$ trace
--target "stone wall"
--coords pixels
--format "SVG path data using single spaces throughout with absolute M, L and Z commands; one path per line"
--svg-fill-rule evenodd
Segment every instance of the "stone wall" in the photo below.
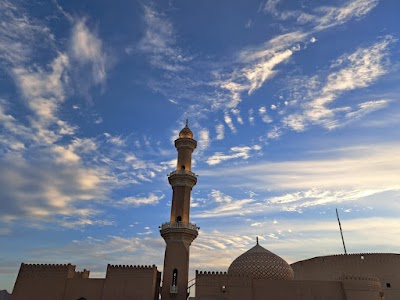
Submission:
M 102 295 L 102 300 L 121 300 L 130 299 L 153 300 L 158 299 L 160 280 L 160 272 L 158 272 L 155 265 L 149 266 L 107 265 L 107 272 Z
M 12 300 L 42 299 L 40 300 L 63 300 L 64 290 L 67 278 L 73 278 L 75 274 L 75 266 L 70 264 L 26 264 L 22 263 L 19 271 L 12 295 Z
M 75 266 L 70 264 L 61 265 L 49 264 L 26 264 L 22 263 L 19 272 L 13 291 L 12 300 L 30 300 L 34 299 L 47 300 L 75 300 L 81 298 L 93 300 L 124 300 L 129 299 L 154 300 L 158 299 L 161 274 L 157 270 L 156 266 L 137 266 L 115 265 L 108 265 L 106 279 L 95 279 L 89 278 L 90 271 L 86 270 L 79 272 L 75 272 Z
M 297 262 L 291 265 L 295 274 L 295 280 L 338 280 L 341 276 L 346 275 L 369 277 L 374 277 L 378 278 L 381 284 L 381 288 L 385 296 L 385 300 L 389 300 L 400 299 L 400 254 L 384 253 L 358 253 L 360 254 L 337 255 L 317 257 Z

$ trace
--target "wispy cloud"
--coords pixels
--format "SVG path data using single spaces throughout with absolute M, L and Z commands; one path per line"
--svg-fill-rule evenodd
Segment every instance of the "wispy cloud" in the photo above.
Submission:
M 93 79 L 96 84 L 100 83 L 104 83 L 107 77 L 106 71 L 107 65 L 109 65 L 106 54 L 103 48 L 103 44 L 101 40 L 94 32 L 90 31 L 84 19 L 80 19 L 75 22 L 72 30 L 71 43 L 71 52 L 73 56 L 80 64 L 84 65 L 88 64 L 91 65 L 91 70 Z
M 350 119 L 355 120 L 369 113 L 385 107 L 390 103 L 389 99 L 374 100 L 374 99 L 353 105 L 350 101 L 346 102 L 345 106 L 335 106 L 335 101 L 344 98 L 347 92 L 367 87 L 373 84 L 384 75 L 390 73 L 390 67 L 388 63 L 389 50 L 394 40 L 392 36 L 388 36 L 383 39 L 368 47 L 358 49 L 351 54 L 343 55 L 336 60 L 331 66 L 330 71 L 325 78 L 322 75 L 317 78 L 308 78 L 305 91 L 295 91 L 296 95 L 296 102 L 295 107 L 298 108 L 295 112 L 284 115 L 281 121 L 283 126 L 295 131 L 305 131 L 309 125 L 314 124 L 320 125 L 328 129 L 331 129 L 348 124 Z M 308 101 L 303 99 L 312 99 Z
M 225 180 L 232 179 L 231 185 L 240 186 L 254 189 L 255 190 L 265 190 L 273 188 L 276 190 L 306 190 L 315 188 L 333 190 L 362 188 L 371 189 L 384 189 L 399 188 L 400 176 L 397 171 L 400 167 L 400 146 L 395 143 L 392 144 L 368 145 L 353 147 L 348 147 L 341 149 L 331 149 L 329 158 L 314 159 L 294 161 L 268 162 L 235 166 L 228 168 L 221 168 L 210 170 L 201 170 L 202 176 L 208 176 L 217 177 L 221 174 L 229 175 L 240 174 L 240 182 L 235 182 L 235 176 L 230 177 L 228 176 L 224 177 L 225 184 L 229 184 Z M 216 162 L 220 162 L 219 161 L 217 155 Z M 246 177 L 246 182 L 242 181 Z
M 330 6 L 320 6 L 308 12 L 300 10 L 280 10 L 280 0 L 268 0 L 265 4 L 263 10 L 268 13 L 281 20 L 285 20 L 294 19 L 303 24 L 307 23 L 311 23 L 316 31 L 322 30 L 343 24 L 353 19 L 360 19 L 366 15 L 379 4 L 379 0 L 351 0 L 338 7 Z
M 224 120 L 226 124 L 231 130 L 232 133 L 236 133 L 237 132 L 236 128 L 233 123 L 232 119 L 227 111 L 226 113 L 225 111 Z
M 207 158 L 206 163 L 209 165 L 216 165 L 221 163 L 224 161 L 239 158 L 246 160 L 256 153 L 261 150 L 261 146 L 257 145 L 253 145 L 255 146 L 243 146 L 231 147 L 229 151 L 229 153 L 217 152 L 213 155 Z
M 238 215 L 244 214 L 248 214 L 254 210 L 254 206 L 255 200 L 250 198 L 244 199 L 236 199 L 219 191 L 214 189 L 211 192 L 209 196 L 213 201 L 217 205 L 210 209 L 203 210 L 200 212 L 194 213 L 193 218 L 205 218 L 218 216 L 218 217 Z
M 210 135 L 209 130 L 205 129 L 201 129 L 199 132 L 199 143 L 198 141 L 199 146 L 199 150 L 203 151 L 209 147 L 210 145 L 211 140 L 210 139 Z
M 217 134 L 216 139 L 219 140 L 223 140 L 224 138 L 224 130 L 225 128 L 223 124 L 219 124 L 217 125 L 216 126 L 216 132 Z
M 154 205 L 158 204 L 160 200 L 164 198 L 164 195 L 156 195 L 152 193 L 151 193 L 146 197 L 126 197 L 122 199 L 123 200 L 117 202 L 118 205 L 130 206 L 139 207 L 137 206 L 148 205 Z
M 156 10 L 154 5 L 143 5 L 144 15 L 144 21 L 146 25 L 144 36 L 138 45 L 140 50 L 141 51 L 148 55 L 150 63 L 155 67 L 168 71 L 180 71 L 184 69 L 184 63 L 192 60 L 192 57 L 185 55 L 181 49 L 176 45 L 176 34 L 172 22 L 162 13 Z

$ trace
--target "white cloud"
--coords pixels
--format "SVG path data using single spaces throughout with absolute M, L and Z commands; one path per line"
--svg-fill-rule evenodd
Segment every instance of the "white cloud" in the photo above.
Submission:
M 325 205 L 333 203 L 337 203 L 360 200 L 374 195 L 381 194 L 388 191 L 398 190 L 400 187 L 394 187 L 392 188 L 364 189 L 335 190 L 322 190 L 315 188 L 308 190 L 291 193 L 280 196 L 269 198 L 268 202 L 272 204 L 278 204 L 283 206 L 283 210 L 292 211 L 298 211 L 302 209 L 314 206 Z
M 68 77 L 66 74 L 66 69 L 69 65 L 69 60 L 67 55 L 60 53 L 53 61 L 51 65 L 51 71 L 47 72 L 41 69 L 34 70 L 20 67 L 17 67 L 13 69 L 14 76 L 29 106 L 33 112 L 37 114 L 39 118 L 54 121 L 54 115 L 57 108 L 57 104 L 61 102 L 65 99 L 65 94 L 64 85 Z
M 262 119 L 263 122 L 266 123 L 272 123 L 273 121 L 270 116 L 267 115 L 266 112 L 267 111 L 265 106 L 263 106 L 259 108 L 259 114 Z
M 313 19 L 317 24 L 316 29 L 321 30 L 335 26 L 343 24 L 354 18 L 360 18 L 364 16 L 377 6 L 380 0 L 351 0 L 346 3 L 340 7 L 329 7 L 327 6 L 316 9 L 316 13 L 319 14 L 319 18 Z
M 232 119 L 228 113 L 226 112 L 224 116 L 224 120 L 228 127 L 231 129 L 232 133 L 236 133 L 237 132 L 236 128 L 233 123 L 232 120 Z
M 199 132 L 199 148 L 200 150 L 204 150 L 208 148 L 210 145 L 210 135 L 208 130 L 206 129 L 201 129 Z
M 306 113 L 307 117 L 313 122 L 324 121 L 328 118 L 328 125 L 334 114 L 334 110 L 327 108 L 327 105 L 337 99 L 339 95 L 347 91 L 367 87 L 388 72 L 385 59 L 388 55 L 388 47 L 393 41 L 392 37 L 388 37 L 368 48 L 362 48 L 347 56 L 339 58 L 332 68 L 336 68 L 345 64 L 345 67 L 335 72 L 330 73 L 327 78 L 327 82 L 320 92 L 316 92 L 320 95 L 308 104 L 310 108 Z
M 258 145 L 251 146 L 253 147 L 245 146 L 231 147 L 229 151 L 229 154 L 225 154 L 222 152 L 216 152 L 205 161 L 209 165 L 215 165 L 219 164 L 224 161 L 239 158 L 245 159 L 245 160 L 249 158 L 256 152 L 261 150 L 261 147 Z
M 254 124 L 254 111 L 253 109 L 249 109 L 248 114 L 249 115 L 248 119 L 250 124 Z
M 70 147 L 68 148 L 67 148 L 60 146 L 54 146 L 52 149 L 55 154 L 57 154 L 57 156 L 56 161 L 60 163 L 75 163 L 79 162 L 80 158 Z
M 255 190 L 262 190 L 274 188 L 276 190 L 306 190 L 316 188 L 326 190 L 385 189 L 399 189 L 400 175 L 398 171 L 400 167 L 400 144 L 388 144 L 368 145 L 338 149 L 330 149 L 330 157 L 328 158 L 292 161 L 268 162 L 252 164 L 209 170 L 201 170 L 202 176 L 210 176 L 214 178 L 224 174 L 224 183 L 232 186 L 237 184 L 235 175 L 240 174 L 240 185 Z M 217 154 L 210 162 L 215 164 L 220 163 L 219 156 L 223 158 L 223 154 Z
M 238 123 L 242 125 L 244 124 L 242 117 L 241 118 L 240 113 L 239 109 L 234 108 L 236 109 L 231 109 L 231 112 L 234 113 L 232 114 L 236 116 L 237 120 Z
M 158 196 L 152 193 L 151 193 L 146 197 L 128 197 L 124 198 L 120 201 L 117 202 L 118 205 L 130 206 L 131 205 L 136 207 L 144 205 L 154 205 L 158 204 L 160 200 L 164 198 L 164 195 L 160 195 Z
M 77 20 L 73 27 L 71 39 L 71 52 L 74 57 L 79 63 L 84 64 L 91 64 L 93 80 L 94 79 L 95 84 L 102 83 L 106 80 L 107 74 L 106 75 L 107 58 L 103 48 L 102 41 L 97 35 L 90 31 L 86 24 L 85 20 Z
M 224 128 L 225 128 L 223 124 L 219 124 L 217 125 L 216 126 L 216 132 L 217 134 L 216 139 L 219 140 L 223 140 L 224 138 Z
M 253 205 L 256 201 L 253 199 L 235 199 L 232 197 L 221 192 L 221 191 L 213 189 L 209 195 L 217 205 L 217 206 L 211 209 L 207 209 L 197 213 L 194 213 L 193 218 L 206 218 L 218 216 L 218 217 L 238 215 L 247 214 L 254 209 Z
M 159 12 L 153 7 L 150 5 L 143 5 L 144 13 L 144 19 L 146 26 L 144 36 L 139 44 L 139 50 L 147 54 L 151 64 L 155 67 L 168 71 L 172 71 L 172 72 L 184 70 L 184 63 L 193 59 L 189 56 L 186 56 L 180 48 L 176 44 L 176 35 L 172 23 L 167 19 L 165 15 Z
M 282 20 L 295 19 L 302 24 L 309 23 L 315 26 L 312 30 L 319 31 L 343 24 L 353 19 L 360 19 L 366 15 L 379 4 L 379 0 L 351 0 L 338 7 L 330 6 L 321 6 L 313 9 L 312 13 L 308 13 L 298 10 L 288 10 L 284 11 L 278 9 L 279 0 L 268 0 L 264 6 L 263 10 L 271 14 L 275 17 Z
M 303 115 L 297 114 L 292 114 L 288 116 L 283 118 L 282 123 L 286 126 L 290 128 L 295 131 L 300 132 L 305 130 L 305 125 L 306 121 Z
M 276 126 L 274 126 L 272 130 L 270 130 L 267 134 L 267 138 L 270 139 L 278 139 L 282 134 L 281 128 L 280 128 Z
M 331 66 L 330 71 L 324 80 L 322 76 L 307 78 L 301 81 L 292 83 L 294 99 L 287 105 L 289 109 L 297 108 L 296 112 L 290 111 L 283 111 L 284 116 L 281 121 L 284 127 L 298 132 L 306 130 L 311 124 L 322 126 L 330 130 L 339 127 L 344 126 L 372 112 L 385 107 L 390 103 L 390 99 L 372 100 L 353 104 L 350 99 L 342 106 L 335 105 L 338 99 L 345 101 L 346 93 L 353 90 L 365 88 L 373 84 L 384 75 L 390 71 L 390 66 L 388 65 L 389 47 L 394 42 L 394 38 L 390 36 L 386 37 L 372 45 L 370 47 L 360 48 L 350 54 L 343 55 L 336 60 Z
M 107 139 L 108 142 L 113 144 L 117 146 L 121 146 L 125 145 L 125 140 L 120 136 L 114 136 L 108 133 L 104 133 L 104 135 Z
M 252 94 L 256 90 L 260 88 L 266 80 L 275 75 L 276 71 L 273 70 L 277 65 L 290 58 L 293 53 L 293 50 L 285 50 L 285 51 L 278 53 L 268 60 L 259 62 L 251 67 L 244 69 L 244 75 L 248 80 L 250 84 L 250 88 L 247 94 Z

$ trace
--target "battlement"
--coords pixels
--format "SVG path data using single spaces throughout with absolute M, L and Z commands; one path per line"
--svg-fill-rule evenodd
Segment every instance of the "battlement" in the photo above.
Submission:
M 217 271 L 200 271 L 196 270 L 196 275 L 228 275 L 228 273 L 227 272 Z
M 21 263 L 21 264 L 18 276 L 20 278 L 74 278 L 76 266 L 69 263 L 67 264 L 29 264 Z
M 107 268 L 106 278 L 110 278 L 129 277 L 150 277 L 155 275 L 153 274 L 157 274 L 157 267 L 154 265 L 113 265 L 109 264 L 108 263 Z
M 157 267 L 153 264 L 154 265 L 114 265 L 108 264 L 107 267 L 107 269 L 154 269 Z
M 354 275 L 344 274 L 338 278 L 339 280 L 344 281 L 342 280 L 346 280 L 353 281 L 351 280 L 358 281 L 365 281 L 380 282 L 380 280 L 378 278 L 370 276 Z
M 63 269 L 72 267 L 75 268 L 76 266 L 69 263 L 67 264 L 31 264 L 21 263 L 21 268 L 28 269 L 48 268 L 52 268 Z
M 89 278 L 90 272 L 90 271 L 85 269 L 82 271 L 75 271 L 74 278 Z

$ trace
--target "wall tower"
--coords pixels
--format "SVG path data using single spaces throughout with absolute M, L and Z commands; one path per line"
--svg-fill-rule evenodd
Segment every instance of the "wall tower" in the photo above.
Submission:
M 193 187 L 197 182 L 197 177 L 191 170 L 191 156 L 198 143 L 193 138 L 193 134 L 188 126 L 188 122 L 186 119 L 186 125 L 179 134 L 179 138 L 175 140 L 175 146 L 178 152 L 177 169 L 168 175 L 168 179 L 173 191 L 170 221 L 161 225 L 160 232 L 166 243 L 166 247 L 164 259 L 163 279 L 161 295 L 163 300 L 187 300 L 189 257 L 189 247 L 198 234 L 198 227 L 194 224 L 190 223 L 190 201 L 191 191 Z

